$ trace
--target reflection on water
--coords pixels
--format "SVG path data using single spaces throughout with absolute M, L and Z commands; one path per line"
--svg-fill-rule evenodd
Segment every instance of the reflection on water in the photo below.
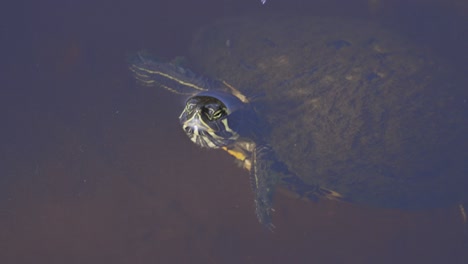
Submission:
M 0 177 L 0 263 L 308 263 L 466 263 L 468 256 L 460 214 L 457 207 L 419 212 L 408 212 L 373 209 L 333 202 L 305 203 L 277 194 L 274 219 L 277 228 L 273 234 L 262 230 L 255 217 L 247 174 L 222 152 L 202 150 L 193 145 L 182 132 L 177 119 L 182 103 L 178 97 L 136 86 L 125 65 L 125 54 L 143 48 L 166 50 L 168 58 L 181 53 L 190 37 L 191 27 L 209 20 L 214 11 L 224 9 L 218 0 L 207 4 L 213 11 L 190 3 L 185 6 L 193 12 L 183 11 L 170 1 L 142 1 L 128 6 L 124 3 L 101 6 L 82 6 L 74 2 L 19 11 L 22 28 L 15 28 L 13 17 L 3 33 L 12 43 L 4 59 L 2 82 L 5 92 L 0 101 L 5 110 L 3 120 Z M 342 12 L 346 4 L 333 1 L 322 10 L 331 13 L 334 7 Z M 348 9 L 362 15 L 366 1 L 357 1 Z M 265 12 L 275 9 L 275 1 L 269 1 L 261 9 L 247 8 L 254 11 Z M 250 0 L 233 7 L 239 12 L 251 4 L 258 6 L 259 2 Z M 464 40 L 456 32 L 467 32 L 462 26 L 453 33 L 459 41 Z M 184 16 L 188 20 L 198 11 L 193 24 L 182 20 Z M 310 9 L 319 14 L 320 0 Z M 467 6 L 456 10 L 466 15 Z M 394 1 L 392 13 L 398 11 Z

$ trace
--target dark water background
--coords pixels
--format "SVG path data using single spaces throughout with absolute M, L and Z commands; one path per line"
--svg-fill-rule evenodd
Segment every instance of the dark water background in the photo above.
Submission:
M 351 0 L 313 1 L 270 0 L 263 7 L 258 0 L 230 0 L 77 1 L 58 1 L 26 1 L 4 4 L 1 9 L 0 40 L 0 263 L 349 263 L 468 263 L 467 234 L 457 207 L 420 212 L 374 209 L 330 202 L 308 203 L 277 195 L 274 220 L 277 227 L 274 233 L 265 232 L 256 221 L 247 173 L 239 168 L 223 152 L 202 150 L 191 143 L 182 132 L 177 119 L 182 103 L 180 98 L 161 90 L 138 87 L 128 73 L 125 56 L 144 47 L 168 59 L 186 53 L 194 29 L 222 16 L 250 13 L 287 12 L 315 15 L 333 15 L 371 18 L 393 26 L 422 45 L 430 46 L 462 70 L 468 72 L 467 1 L 434 1 L 413 0 L 377 1 Z

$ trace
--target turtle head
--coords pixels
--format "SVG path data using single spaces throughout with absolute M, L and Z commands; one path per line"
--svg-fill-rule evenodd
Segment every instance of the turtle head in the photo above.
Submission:
M 213 92 L 203 92 L 189 98 L 186 102 L 185 107 L 179 118 L 181 124 L 185 132 L 192 141 L 199 146 L 211 148 L 218 148 L 229 145 L 235 142 L 239 137 L 238 131 L 235 130 L 232 125 L 235 122 L 231 120 L 232 114 L 238 110 L 244 104 L 238 99 L 229 93 Z

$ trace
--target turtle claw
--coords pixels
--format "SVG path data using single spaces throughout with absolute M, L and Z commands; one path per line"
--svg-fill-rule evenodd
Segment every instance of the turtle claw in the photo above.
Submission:
M 255 206 L 256 206 L 255 210 L 257 218 L 261 225 L 265 227 L 267 229 L 271 230 L 275 227 L 274 226 L 272 222 L 272 217 L 271 212 L 273 211 L 271 207 L 271 199 L 269 202 L 261 199 L 258 198 L 258 196 L 255 200 Z

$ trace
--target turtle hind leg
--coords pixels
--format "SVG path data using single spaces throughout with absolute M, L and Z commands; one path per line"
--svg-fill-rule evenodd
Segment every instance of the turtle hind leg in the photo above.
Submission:
M 467 216 L 464 204 L 462 203 L 460 203 L 459 206 L 460 214 L 464 225 L 466 226 L 467 222 Z
M 340 201 L 344 200 L 343 196 L 339 193 L 335 191 L 321 187 L 319 187 L 320 198 L 321 197 L 331 200 L 335 200 Z
M 295 174 L 290 173 L 288 176 L 282 178 L 282 183 L 284 187 L 297 195 L 299 199 L 304 199 L 315 202 L 321 199 L 326 199 L 339 201 L 343 201 L 344 197 L 339 193 L 335 191 L 325 188 L 321 187 L 318 185 L 307 184 Z
M 458 207 L 459 207 L 459 210 L 462 222 L 463 228 L 463 243 L 467 245 L 468 245 L 468 237 L 467 214 L 465 209 L 465 205 L 462 203 L 460 203 Z

